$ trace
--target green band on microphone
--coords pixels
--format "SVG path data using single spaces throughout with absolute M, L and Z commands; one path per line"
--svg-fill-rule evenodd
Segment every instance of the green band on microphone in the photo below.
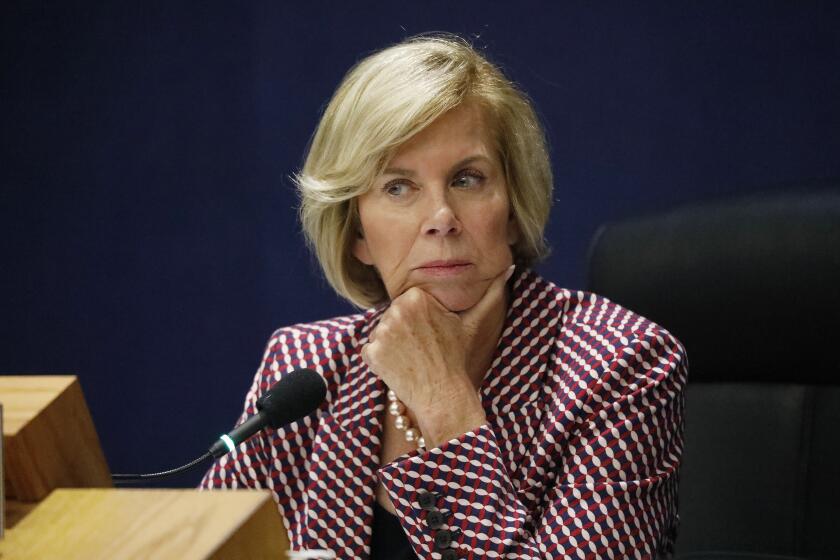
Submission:
M 234 451 L 235 447 L 234 441 L 227 435 L 225 434 L 226 435 L 221 435 L 220 438 L 226 445 L 231 452 Z

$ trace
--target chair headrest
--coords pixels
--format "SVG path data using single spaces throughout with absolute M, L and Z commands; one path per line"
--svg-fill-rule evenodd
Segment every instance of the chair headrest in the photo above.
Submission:
M 590 248 L 588 289 L 606 296 L 666 327 L 686 345 L 693 381 L 766 381 L 837 384 L 840 373 L 840 189 L 821 192 L 767 195 L 687 207 L 664 214 L 601 226 Z

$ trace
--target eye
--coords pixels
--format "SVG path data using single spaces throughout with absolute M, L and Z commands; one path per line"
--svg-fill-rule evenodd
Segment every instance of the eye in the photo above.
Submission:
M 409 192 L 410 186 L 406 183 L 401 180 L 395 180 L 385 184 L 382 189 L 387 195 L 394 197 L 399 197 L 403 196 Z
M 484 175 L 478 171 L 470 169 L 466 169 L 459 172 L 452 181 L 453 186 L 464 188 L 469 188 L 479 186 L 484 182 Z

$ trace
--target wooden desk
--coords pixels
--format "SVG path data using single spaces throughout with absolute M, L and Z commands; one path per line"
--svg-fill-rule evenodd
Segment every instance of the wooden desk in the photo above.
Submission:
M 64 489 L 55 491 L 17 525 L 8 531 L 5 541 L 0 542 L 0 558 L 4 560 L 21 559 L 58 560 L 171 559 L 175 560 L 208 559 L 262 559 L 282 560 L 288 547 L 288 539 L 279 514 L 269 492 L 264 490 L 200 491 L 192 490 L 84 489 Z

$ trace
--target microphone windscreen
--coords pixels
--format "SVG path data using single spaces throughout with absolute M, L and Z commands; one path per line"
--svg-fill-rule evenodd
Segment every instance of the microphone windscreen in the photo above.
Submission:
M 268 418 L 268 424 L 275 429 L 308 415 L 314 411 L 323 401 L 326 395 L 326 382 L 317 372 L 307 368 L 296 370 L 286 374 L 261 397 L 256 402 L 257 409 L 265 413 Z

